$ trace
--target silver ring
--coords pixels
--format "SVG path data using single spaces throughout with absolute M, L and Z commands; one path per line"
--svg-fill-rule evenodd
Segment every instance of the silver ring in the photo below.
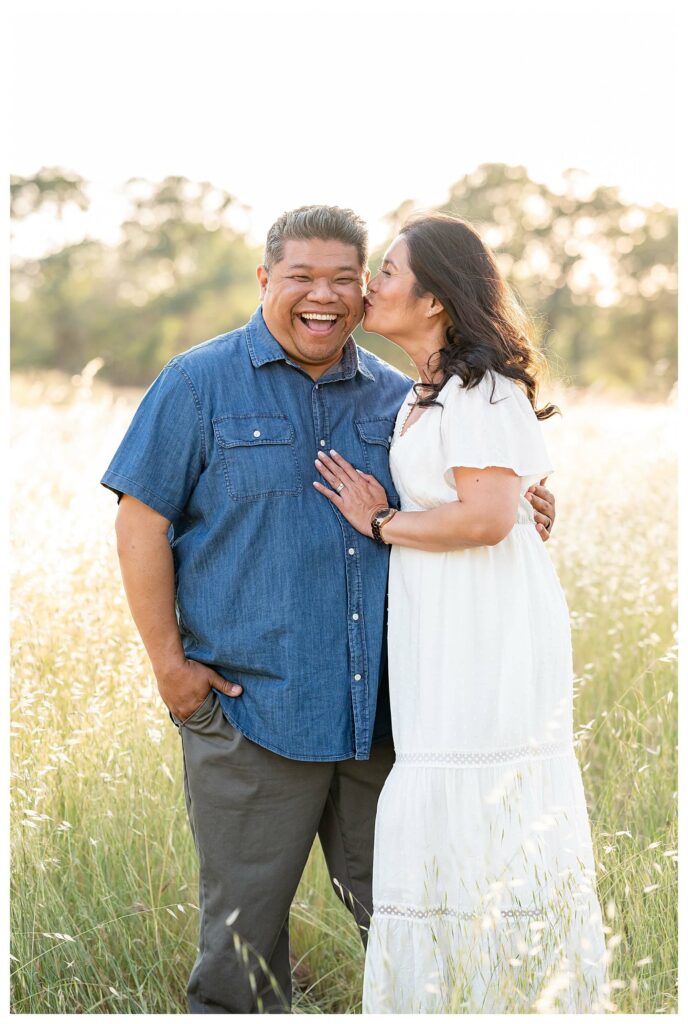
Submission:
M 345 488 L 345 484 L 341 481 L 338 486 L 335 489 L 338 494 L 340 494 L 343 489 Z

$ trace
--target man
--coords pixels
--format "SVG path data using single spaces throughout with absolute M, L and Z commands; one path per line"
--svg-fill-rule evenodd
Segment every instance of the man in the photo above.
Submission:
M 378 795 L 393 762 L 387 696 L 378 692 L 386 675 L 384 637 L 387 547 L 357 533 L 312 486 L 316 452 L 333 448 L 383 483 L 391 505 L 397 501 L 387 459 L 396 413 L 409 388 L 410 379 L 354 344 L 351 333 L 362 317 L 368 253 L 365 224 L 349 210 L 307 206 L 281 216 L 268 234 L 263 265 L 258 270 L 262 304 L 247 325 L 174 357 L 150 388 L 102 482 L 121 496 L 117 525 L 118 550 L 129 604 L 152 663 L 161 695 L 182 735 L 187 809 L 200 863 L 200 943 L 187 991 L 191 1013 L 282 1011 L 290 1000 L 289 909 L 315 836 L 319 836 L 335 889 L 354 915 L 364 940 L 370 915 L 373 830 Z M 539 500 L 550 525 L 554 512 L 551 495 L 542 489 Z M 235 934 L 248 956 L 248 964 L 235 948 Z

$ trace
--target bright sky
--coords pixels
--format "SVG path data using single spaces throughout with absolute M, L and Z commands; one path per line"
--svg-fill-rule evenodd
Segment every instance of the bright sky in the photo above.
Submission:
M 214 182 L 252 208 L 248 225 L 257 241 L 282 209 L 319 201 L 351 206 L 369 221 L 373 243 L 385 238 L 384 215 L 410 197 L 422 206 L 443 202 L 449 185 L 482 162 L 524 163 L 533 177 L 556 186 L 560 172 L 572 166 L 587 170 L 596 181 L 619 185 L 629 199 L 677 204 L 678 176 L 675 160 L 676 5 L 662 0 L 649 3 L 610 0 L 477 2 L 358 0 L 269 0 L 246 2 L 203 0 L 22 0 L 13 4 L 11 172 L 29 175 L 44 165 L 64 165 L 94 182 L 89 220 L 69 221 L 62 231 L 112 237 L 123 210 L 120 186 L 131 175 L 159 179 L 171 173 Z M 17 237 L 18 248 L 39 250 L 59 239 L 53 227 L 42 222 Z

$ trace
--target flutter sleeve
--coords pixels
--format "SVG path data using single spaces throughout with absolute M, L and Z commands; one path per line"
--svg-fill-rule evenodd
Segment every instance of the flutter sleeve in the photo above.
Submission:
M 463 388 L 459 377 L 452 377 L 439 398 L 443 406 L 440 425 L 444 479 L 450 487 L 455 488 L 453 469 L 465 467 L 477 468 L 496 467 L 511 468 L 522 480 L 521 494 L 534 483 L 554 471 L 546 449 L 541 426 L 526 395 L 515 382 L 505 377 L 488 373 L 478 385 L 470 389 Z

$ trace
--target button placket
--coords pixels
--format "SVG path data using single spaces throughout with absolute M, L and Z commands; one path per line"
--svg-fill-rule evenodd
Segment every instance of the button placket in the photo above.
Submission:
M 326 449 L 329 443 L 330 433 L 326 406 L 323 400 L 323 388 L 320 384 L 315 384 L 312 390 L 312 409 L 314 436 L 316 441 L 316 446 L 322 449 Z
M 361 612 L 362 588 L 360 560 L 350 556 L 357 551 L 352 542 L 353 536 L 344 537 L 346 556 L 345 566 L 346 572 L 349 626 L 348 630 L 349 640 L 352 703 L 354 730 L 354 744 L 356 755 L 368 750 L 370 728 L 370 715 L 367 676 L 367 661 L 363 620 Z
M 350 671 L 350 685 L 353 716 L 354 748 L 356 756 L 366 756 L 369 748 L 371 727 L 369 703 L 366 648 L 361 605 L 362 597 L 362 587 L 360 564 L 356 539 L 347 524 L 343 524 L 343 547 L 347 593 L 348 642 Z M 326 405 L 323 399 L 324 387 L 316 384 L 312 390 L 312 412 L 315 443 L 321 449 L 328 449 L 332 443 Z

